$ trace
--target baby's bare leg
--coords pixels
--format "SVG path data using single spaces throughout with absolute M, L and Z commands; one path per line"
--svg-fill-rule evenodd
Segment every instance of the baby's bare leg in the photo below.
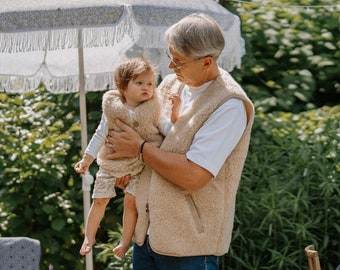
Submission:
M 135 198 L 132 194 L 128 193 L 126 193 L 124 199 L 124 204 L 123 225 L 123 229 L 122 238 L 118 246 L 113 249 L 113 252 L 117 257 L 122 258 L 124 257 L 127 251 L 132 240 L 137 220 L 137 211 L 135 203 Z
M 95 240 L 96 233 L 100 223 L 104 215 L 106 207 L 110 199 L 108 198 L 95 198 L 91 206 L 87 220 L 85 230 L 85 237 L 79 253 L 84 256 L 85 255 L 89 253 L 92 249 L 92 248 L 96 241 Z

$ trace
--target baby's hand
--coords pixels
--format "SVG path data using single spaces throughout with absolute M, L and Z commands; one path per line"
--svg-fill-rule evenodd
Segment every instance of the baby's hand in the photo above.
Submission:
M 181 100 L 179 95 L 177 94 L 171 94 L 169 97 L 170 102 L 171 100 L 172 108 L 175 109 L 179 108 L 180 104 L 181 104 Z
M 173 94 L 169 96 L 169 99 L 172 105 L 171 110 L 171 122 L 174 123 L 176 122 L 179 117 L 179 112 L 181 103 L 181 99 L 179 95 L 175 94 Z
M 74 168 L 76 172 L 81 174 L 85 174 L 85 172 L 86 172 L 93 161 L 94 159 L 93 157 L 87 154 L 84 154 L 83 158 L 78 162 L 75 164 Z
M 86 166 L 83 160 L 82 160 L 80 161 L 79 162 L 75 164 L 74 168 L 76 172 L 80 174 L 84 174 L 88 168 L 87 164 Z

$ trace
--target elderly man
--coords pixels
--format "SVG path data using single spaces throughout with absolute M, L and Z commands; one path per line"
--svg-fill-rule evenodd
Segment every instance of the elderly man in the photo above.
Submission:
M 138 219 L 136 228 L 133 261 L 134 270 L 144 270 L 156 269 L 163 270 L 218 269 L 218 257 L 228 252 L 233 226 L 236 194 L 243 167 L 247 154 L 254 114 L 253 105 L 243 90 L 226 71 L 218 67 L 217 60 L 223 50 L 225 43 L 220 27 L 212 18 L 203 14 L 191 14 L 169 28 L 165 34 L 165 39 L 168 44 L 169 67 L 176 73 L 166 77 L 157 89 L 166 114 L 171 112 L 167 104 L 169 94 L 177 93 L 181 99 L 180 116 L 167 135 L 160 148 L 142 140 L 136 132 L 117 119 L 117 123 L 123 132 L 111 132 L 108 139 L 116 153 L 110 157 L 115 158 L 139 155 L 145 164 L 136 196 Z

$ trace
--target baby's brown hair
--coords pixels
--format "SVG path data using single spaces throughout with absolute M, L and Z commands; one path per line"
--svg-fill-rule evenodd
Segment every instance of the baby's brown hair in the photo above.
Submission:
M 124 92 L 127 88 L 129 82 L 134 79 L 140 74 L 147 71 L 151 71 L 151 72 L 155 73 L 155 69 L 147 59 L 143 57 L 138 57 L 134 58 L 131 58 L 119 64 L 115 71 L 114 76 L 114 81 L 117 88 L 121 94 L 122 101 L 125 102 Z

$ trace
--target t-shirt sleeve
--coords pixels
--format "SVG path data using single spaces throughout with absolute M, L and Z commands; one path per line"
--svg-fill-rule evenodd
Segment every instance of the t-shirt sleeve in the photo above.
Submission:
M 195 136 L 192 144 L 186 155 L 188 159 L 209 171 L 215 178 L 224 163 L 239 141 L 246 127 L 247 117 L 245 108 L 242 100 L 233 98 L 228 100 L 223 104 L 212 114 L 198 131 Z
M 103 114 L 100 122 L 97 128 L 88 145 L 86 149 L 85 153 L 90 155 L 95 158 L 96 158 L 99 151 L 105 142 L 107 134 L 108 134 L 107 126 L 105 118 Z

